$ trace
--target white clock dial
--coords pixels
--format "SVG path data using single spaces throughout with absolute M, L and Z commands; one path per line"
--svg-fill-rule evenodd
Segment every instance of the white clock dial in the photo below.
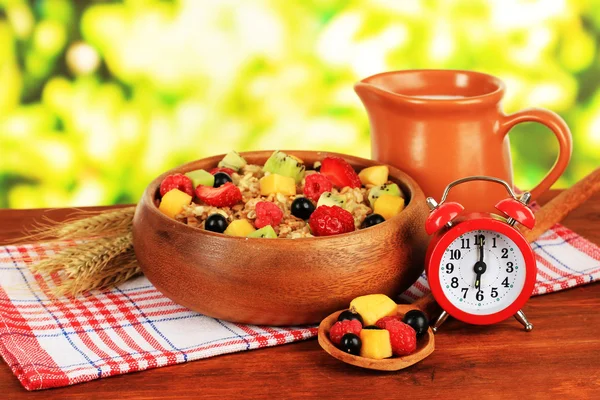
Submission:
M 508 237 L 500 233 L 488 230 L 475 230 L 463 234 L 453 241 L 444 253 L 439 266 L 439 273 L 442 290 L 449 301 L 457 308 L 471 314 L 478 315 L 487 315 L 496 313 L 506 308 L 516 300 L 522 291 L 525 282 L 526 274 L 524 258 L 516 244 Z M 484 238 L 482 252 L 477 244 L 480 236 Z M 480 259 L 482 253 L 484 265 L 478 263 Z M 480 274 L 479 284 L 477 281 L 478 270 Z

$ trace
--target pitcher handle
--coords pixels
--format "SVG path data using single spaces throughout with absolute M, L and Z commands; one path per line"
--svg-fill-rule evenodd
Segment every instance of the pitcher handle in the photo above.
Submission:
M 500 130 L 504 137 L 517 124 L 524 122 L 536 122 L 544 125 L 550 129 L 555 135 L 559 144 L 559 153 L 553 167 L 537 186 L 530 190 L 532 200 L 534 200 L 551 187 L 555 183 L 565 170 L 570 160 L 572 152 L 572 137 L 569 128 L 563 119 L 557 114 L 548 110 L 536 108 L 529 108 L 503 117 Z

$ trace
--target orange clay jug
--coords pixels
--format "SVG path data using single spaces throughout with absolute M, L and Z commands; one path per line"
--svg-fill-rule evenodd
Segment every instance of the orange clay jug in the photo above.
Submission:
M 412 176 L 419 184 L 427 196 L 439 198 L 448 183 L 467 176 L 482 175 L 500 178 L 513 186 L 513 175 L 508 133 L 512 127 L 521 122 L 538 122 L 548 127 L 555 135 L 559 143 L 559 153 L 555 164 L 543 180 L 534 188 L 530 190 L 532 200 L 550 188 L 564 171 L 570 159 L 572 150 L 572 139 L 569 129 L 563 119 L 551 111 L 535 108 L 527 109 L 506 116 L 500 108 L 505 88 L 503 82 L 497 78 L 486 74 L 469 71 L 441 70 L 408 70 L 381 73 L 362 80 L 354 86 L 368 113 L 371 129 L 372 156 L 375 160 L 395 166 Z M 469 211 L 493 211 L 493 204 L 505 197 L 505 189 L 489 182 L 475 182 L 469 185 L 462 185 L 450 194 L 449 200 L 459 202 Z

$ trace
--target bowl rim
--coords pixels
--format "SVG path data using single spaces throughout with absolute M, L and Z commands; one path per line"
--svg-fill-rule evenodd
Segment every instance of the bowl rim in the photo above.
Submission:
M 337 156 L 356 163 L 373 163 L 366 167 L 378 165 L 384 165 L 389 168 L 390 174 L 397 180 L 404 182 L 411 192 L 409 198 L 411 199 L 402 212 L 391 219 L 375 226 L 364 229 L 358 229 L 351 232 L 336 235 L 326 236 L 317 236 L 298 238 L 273 238 L 279 241 L 283 240 L 296 242 L 301 241 L 308 241 L 323 240 L 346 237 L 372 232 L 373 228 L 377 229 L 389 222 L 396 221 L 401 218 L 403 213 L 416 211 L 417 206 L 414 200 L 415 197 L 421 197 L 425 198 L 423 191 L 414 179 L 401 170 L 388 164 L 373 160 L 336 152 L 311 150 L 279 150 L 287 154 L 296 155 L 302 159 L 302 154 L 313 154 L 327 156 Z M 226 154 L 219 154 L 212 156 L 203 158 L 183 164 L 166 171 L 151 181 L 143 192 L 141 200 L 138 204 L 146 203 L 150 213 L 162 219 L 167 223 L 175 223 L 195 232 L 217 238 L 244 241 L 261 241 L 264 243 L 264 238 L 254 238 L 231 236 L 209 231 L 195 227 L 190 226 L 167 216 L 163 214 L 155 204 L 154 199 L 154 195 L 165 177 L 174 173 L 183 173 L 191 171 L 190 166 L 201 161 L 220 161 Z M 238 152 L 242 156 L 260 156 L 264 154 L 272 153 L 277 150 L 259 150 L 253 151 Z

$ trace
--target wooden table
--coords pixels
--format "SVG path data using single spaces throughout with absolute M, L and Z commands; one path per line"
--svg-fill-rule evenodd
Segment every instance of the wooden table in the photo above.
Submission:
M 64 388 L 29 393 L 25 391 L 6 365 L 0 361 L 0 398 L 87 398 L 118 399 L 127 398 L 178 398 L 188 396 L 203 398 L 299 397 L 320 398 L 458 398 L 462 399 L 479 398 L 600 398 L 600 284 L 592 284 L 562 292 L 533 298 L 525 307 L 527 315 L 536 328 L 527 334 L 517 322 L 511 319 L 497 325 L 485 327 L 468 326 L 453 320 L 448 321 L 436 337 L 436 350 L 430 357 L 404 371 L 385 373 L 359 369 L 339 362 L 321 350 L 316 340 L 222 356 L 179 365 L 103 379 Z M 600 245 L 600 193 L 570 215 L 563 224 Z M 43 210 L 0 210 L 0 242 L 18 236 L 21 229 L 43 214 Z M 54 210 L 47 214 L 55 218 L 63 218 L 69 210 Z M 542 203 L 558 193 L 554 191 L 543 197 Z

